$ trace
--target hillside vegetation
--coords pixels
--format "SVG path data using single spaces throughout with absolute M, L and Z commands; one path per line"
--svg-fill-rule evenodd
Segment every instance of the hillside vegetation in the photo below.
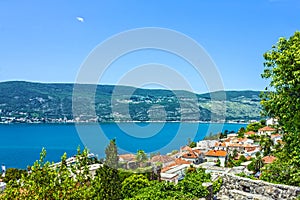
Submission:
M 94 103 L 97 119 L 92 119 L 102 122 L 123 121 L 211 121 L 212 115 L 214 122 L 223 119 L 219 111 L 223 109 L 224 105 L 221 97 L 224 92 L 218 92 L 202 94 L 196 94 L 185 91 L 175 91 L 156 89 L 142 89 L 125 86 L 101 85 L 96 85 L 95 104 Z M 2 121 L 7 118 L 37 119 L 45 121 L 53 119 L 73 120 L 72 105 L 73 84 L 61 83 L 38 83 L 18 81 L 0 82 L 0 116 Z M 226 91 L 226 120 L 243 120 L 260 119 L 260 104 L 259 91 Z M 87 111 L 93 99 L 89 95 L 93 87 L 92 85 L 84 85 L 84 90 L 80 91 L 79 98 L 79 103 L 76 108 L 80 115 L 80 120 L 89 120 L 94 117 Z M 211 95 L 215 96 L 211 102 Z M 213 104 L 215 109 L 211 109 Z

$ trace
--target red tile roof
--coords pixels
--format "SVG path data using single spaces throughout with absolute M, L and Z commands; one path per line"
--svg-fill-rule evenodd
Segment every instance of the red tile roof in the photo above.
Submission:
M 276 158 L 277 157 L 272 156 L 268 155 L 270 156 L 266 156 L 262 158 L 262 159 L 265 164 L 269 164 L 273 162 Z
M 123 159 L 125 161 L 130 161 L 135 160 L 135 155 L 133 154 L 121 154 L 123 155 L 119 155 L 119 160 L 120 158 Z
M 184 158 L 189 158 L 194 159 L 198 157 L 198 156 L 193 153 L 184 153 L 184 155 L 183 153 L 181 157 Z
M 208 156 L 221 157 L 225 157 L 227 154 L 227 152 L 223 150 L 210 150 L 204 155 Z
M 178 165 L 187 164 L 191 164 L 191 162 L 184 160 L 180 158 L 179 158 L 175 160 L 175 162 L 165 167 L 160 171 L 163 172 L 163 173 L 169 170 L 173 167 Z
M 153 162 L 157 162 L 166 163 L 174 161 L 175 159 L 169 156 L 165 155 L 156 155 L 152 157 L 150 161 Z
M 184 160 L 180 158 L 177 158 L 175 161 L 175 162 L 177 165 L 186 164 L 191 164 L 191 162 L 189 161 Z
M 227 147 L 242 147 L 244 145 L 236 143 L 231 143 L 227 145 L 229 146 Z
M 266 126 L 264 127 L 259 129 L 258 131 L 274 131 L 277 130 L 268 126 Z
M 238 142 L 245 142 L 249 139 L 246 138 L 238 138 Z
M 185 146 L 180 149 L 183 151 L 192 151 L 192 148 L 188 146 Z
M 226 147 L 226 144 L 223 142 L 217 142 L 215 145 L 215 147 L 220 147 L 218 146 Z
M 271 137 L 272 139 L 276 137 L 281 137 L 281 135 L 279 134 L 272 134 Z
M 253 135 L 257 134 L 253 131 L 249 131 L 244 134 L 246 135 Z
M 182 147 L 181 149 L 183 152 L 181 156 L 181 157 L 186 158 L 190 158 L 194 159 L 198 157 L 201 153 L 201 151 L 197 149 L 194 150 L 190 147 L 188 146 L 184 146 L 186 147 Z
M 227 138 L 223 141 L 225 142 L 229 142 L 233 139 L 230 138 Z

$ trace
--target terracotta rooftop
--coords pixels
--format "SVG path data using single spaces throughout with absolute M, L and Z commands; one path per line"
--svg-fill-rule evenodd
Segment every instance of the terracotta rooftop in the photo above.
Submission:
M 275 129 L 268 126 L 266 126 L 264 127 L 259 129 L 258 131 L 275 131 Z
M 180 158 L 177 158 L 174 163 L 171 164 L 165 167 L 160 171 L 163 172 L 163 173 L 167 171 L 173 167 L 178 165 L 187 164 L 191 164 L 191 162 L 184 160 Z
M 253 135 L 257 134 L 253 131 L 249 131 L 244 134 L 246 135 Z
M 186 164 L 191 164 L 191 162 L 189 161 L 184 160 L 180 158 L 177 158 L 175 161 L 175 162 L 177 165 Z
M 198 157 L 197 155 L 192 152 L 193 153 L 188 152 L 190 153 L 186 153 L 182 154 L 182 158 L 190 158 L 194 159 Z
M 265 164 L 269 164 L 273 162 L 276 158 L 276 157 L 269 155 L 270 156 L 266 156 L 262 158 L 262 159 Z
M 119 154 L 119 159 L 121 159 L 125 161 L 130 161 L 135 160 L 135 155 L 133 154 L 121 154 L 120 156 Z
M 188 146 L 185 146 L 180 149 L 183 151 L 192 151 L 192 148 Z
M 222 146 L 222 147 L 226 147 L 226 144 L 223 142 L 217 142 L 215 145 L 215 147 Z
M 242 146 L 246 148 L 256 147 L 256 146 L 249 144 L 243 144 Z
M 169 156 L 165 155 L 156 155 L 152 157 L 150 161 L 153 162 L 157 162 L 166 163 L 174 161 L 175 159 Z
M 277 134 L 272 134 L 271 137 L 272 139 L 276 137 L 281 137 L 283 135 Z
M 225 157 L 227 154 L 227 152 L 223 150 L 210 150 L 204 155 L 208 156 L 221 157 Z
M 233 139 L 229 138 L 224 139 L 226 140 L 222 140 L 225 142 L 229 142 Z
M 244 145 L 236 143 L 231 143 L 227 145 L 229 146 L 227 147 L 242 147 Z
M 238 141 L 241 142 L 245 142 L 249 139 L 245 138 L 238 138 Z

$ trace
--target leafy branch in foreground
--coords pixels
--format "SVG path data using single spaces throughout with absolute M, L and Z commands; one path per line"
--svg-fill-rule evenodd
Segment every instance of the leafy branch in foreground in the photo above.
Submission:
M 262 77 L 270 80 L 269 88 L 261 95 L 262 99 L 261 103 L 264 110 L 264 115 L 277 118 L 285 133 L 283 137 L 284 147 L 276 154 L 277 160 L 264 168 L 262 175 L 262 179 L 276 183 L 281 183 L 291 185 L 300 186 L 300 145 L 299 141 L 300 135 L 300 32 L 296 31 L 295 34 L 288 39 L 284 38 L 280 38 L 277 44 L 273 46 L 271 50 L 265 53 L 264 57 L 266 61 L 264 64 L 265 68 Z

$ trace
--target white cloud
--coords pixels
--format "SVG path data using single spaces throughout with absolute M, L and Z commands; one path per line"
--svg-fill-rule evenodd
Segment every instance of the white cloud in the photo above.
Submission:
M 76 19 L 80 22 L 84 22 L 84 18 L 82 17 L 77 16 Z

